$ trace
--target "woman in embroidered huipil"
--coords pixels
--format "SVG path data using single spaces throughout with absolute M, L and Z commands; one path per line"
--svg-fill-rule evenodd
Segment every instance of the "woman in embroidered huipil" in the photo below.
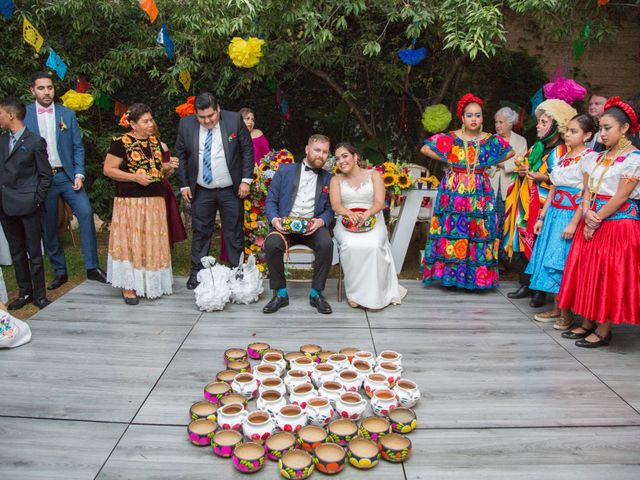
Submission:
M 552 165 L 550 180 L 551 184 L 547 199 L 534 227 L 534 232 L 537 236 L 529 262 L 524 273 L 531 275 L 530 289 L 558 295 L 566 260 L 576 229 L 582 217 L 581 203 L 583 186 L 583 178 L 582 163 L 597 158 L 597 153 L 586 147 L 585 143 L 595 134 L 596 128 L 593 118 L 582 114 L 574 117 L 568 124 L 564 138 L 568 151 Z M 557 298 L 554 299 L 556 303 L 553 310 L 534 315 L 534 320 L 541 322 L 550 322 L 555 321 L 554 328 L 560 330 L 566 330 L 570 328 L 573 321 L 570 311 L 560 311 L 557 306 Z
M 495 209 L 495 196 L 486 169 L 491 166 L 500 163 L 513 156 L 512 148 L 505 140 L 482 131 L 482 100 L 470 93 L 463 96 L 458 103 L 457 114 L 462 123 L 461 129 L 447 133 L 436 134 L 426 141 L 420 152 L 428 157 L 449 163 L 449 168 L 440 184 L 430 228 L 430 234 L 422 263 L 423 269 L 423 283 L 428 284 L 440 278 L 443 286 L 464 288 L 469 290 L 494 288 L 498 286 L 498 250 L 500 242 Z
M 640 324 L 640 151 L 633 146 L 627 137 L 639 131 L 638 110 L 618 97 L 611 97 L 606 104 L 604 113 L 600 120 L 600 130 L 601 140 L 607 149 L 596 158 L 582 162 L 585 179 L 585 191 L 583 197 L 584 220 L 579 226 L 569 253 L 558 299 L 559 308 L 570 309 L 584 318 L 581 326 L 562 333 L 563 338 L 577 339 L 576 345 L 580 347 L 595 348 L 608 345 L 612 339 L 611 324 L 623 323 Z

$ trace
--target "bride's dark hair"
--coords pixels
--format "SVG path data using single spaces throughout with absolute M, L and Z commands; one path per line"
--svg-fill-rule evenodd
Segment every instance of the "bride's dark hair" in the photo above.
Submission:
M 341 142 L 336 145 L 334 152 L 337 152 L 338 148 L 343 148 L 356 157 L 357 165 L 363 169 L 364 165 L 362 161 L 362 157 L 360 153 L 356 147 L 352 144 L 348 142 Z

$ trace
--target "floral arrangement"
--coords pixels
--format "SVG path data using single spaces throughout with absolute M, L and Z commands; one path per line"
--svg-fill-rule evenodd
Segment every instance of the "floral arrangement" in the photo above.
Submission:
M 420 189 L 427 188 L 436 189 L 440 182 L 434 175 L 429 177 L 417 177 L 414 181 L 415 188 Z
M 422 124 L 425 130 L 430 133 L 435 133 L 440 132 L 446 129 L 452 119 L 452 115 L 446 106 L 442 104 L 438 104 L 429 106 L 424 110 L 422 118 Z
M 266 268 L 264 256 L 264 241 L 269 232 L 269 227 L 265 212 L 265 202 L 269 186 L 275 173 L 281 164 L 294 163 L 294 156 L 290 151 L 284 149 L 280 150 L 273 150 L 263 157 L 259 165 L 255 168 L 251 185 L 249 197 L 244 200 L 245 255 L 255 254 L 258 270 L 263 273 Z
M 387 161 L 387 162 L 370 167 L 375 169 L 382 174 L 384 184 L 388 194 L 392 200 L 400 196 L 402 192 L 411 188 L 413 183 L 413 182 L 409 174 L 409 168 L 403 163 Z

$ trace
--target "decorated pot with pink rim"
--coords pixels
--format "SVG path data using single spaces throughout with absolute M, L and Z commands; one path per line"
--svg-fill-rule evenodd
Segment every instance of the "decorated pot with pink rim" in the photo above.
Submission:
M 348 357 L 348 361 L 351 363 L 356 352 L 360 351 L 362 350 L 356 347 L 346 347 L 341 349 L 340 349 L 338 353 L 346 355 Z
M 329 475 L 334 475 L 344 470 L 346 463 L 346 452 L 344 448 L 334 443 L 323 443 L 316 448 L 314 452 L 314 461 L 316 465 L 316 469 L 322 473 Z
M 318 345 L 312 344 L 308 344 L 300 347 L 300 352 L 304 354 L 308 358 L 315 362 L 319 362 L 318 354 L 322 351 L 322 347 Z
M 224 382 L 214 382 L 209 384 L 204 387 L 204 396 L 205 400 L 212 402 L 210 403 L 218 404 L 222 398 L 231 392 L 231 386 Z
M 371 404 L 374 414 L 378 416 L 386 416 L 389 412 L 398 407 L 399 402 L 394 392 L 389 389 L 378 389 L 373 395 L 371 399 Z
M 373 368 L 376 364 L 376 359 L 375 355 L 371 352 L 367 351 L 359 351 L 354 353 L 352 363 L 357 360 L 366 362 L 367 363 Z
M 219 382 L 224 382 L 229 384 L 230 385 L 233 380 L 238 373 L 239 372 L 232 370 L 228 369 L 218 372 L 216 375 L 216 381 Z
M 248 413 L 243 404 L 237 403 L 234 403 L 226 405 L 219 408 L 217 412 L 217 421 L 220 428 L 227 430 L 241 430 L 243 421 Z
M 224 362 L 227 366 L 230 361 L 239 360 L 247 360 L 247 354 L 246 350 L 238 348 L 231 348 L 224 351 Z
M 360 419 L 361 416 L 364 412 L 367 406 L 367 402 L 361 397 L 361 395 L 355 392 L 347 392 L 342 394 L 336 402 L 336 411 L 341 417 L 350 419 L 355 421 Z
M 252 369 L 250 364 L 248 360 L 231 360 L 227 365 L 228 369 L 234 371 L 238 373 L 250 373 Z
M 265 447 L 267 458 L 273 461 L 277 461 L 281 458 L 283 454 L 290 450 L 295 448 L 296 444 L 296 438 L 294 434 L 289 432 L 282 431 L 272 434 L 265 442 Z
M 288 371 L 284 379 L 284 382 L 289 393 L 292 391 L 295 386 L 309 382 L 309 376 L 305 371 L 293 369 Z
M 354 358 L 354 360 L 351 365 L 350 369 L 357 372 L 363 378 L 370 374 L 374 372 L 373 368 L 367 361 L 359 360 Z
M 401 378 L 402 371 L 402 367 L 396 363 L 390 362 L 382 362 L 375 367 L 375 373 L 380 373 L 384 375 L 389 383 L 390 387 L 393 388 L 398 380 Z
M 296 351 L 294 352 L 289 352 L 284 355 L 284 357 L 286 364 L 286 368 L 290 369 L 291 365 L 290 364 L 291 360 L 305 356 L 302 352 Z
M 221 399 L 220 404 L 222 406 L 228 405 L 234 403 L 238 403 L 242 404 L 245 408 L 248 406 L 248 402 L 247 398 L 239 394 L 235 393 L 230 393 Z
M 307 424 L 307 415 L 303 408 L 298 405 L 289 404 L 282 407 L 279 412 L 276 413 L 275 418 L 278 428 L 283 431 L 292 432 L 296 432 L 302 428 L 303 426 Z
M 251 373 L 239 373 L 234 379 L 231 386 L 234 392 L 239 394 L 250 400 L 256 397 L 258 392 L 258 383 Z
M 378 389 L 383 388 L 389 388 L 390 386 L 386 376 L 381 373 L 373 373 L 366 376 L 364 380 L 364 389 L 368 397 L 372 397 L 374 392 Z
M 247 353 L 249 358 L 256 360 L 260 360 L 265 351 L 270 348 L 269 344 L 261 342 L 255 342 L 247 345 Z
M 378 465 L 380 456 L 379 448 L 376 442 L 363 438 L 358 437 L 351 440 L 348 445 L 347 450 L 347 455 L 349 463 L 356 468 L 366 470 L 373 468 Z
M 268 412 L 272 416 L 276 414 L 283 406 L 287 404 L 287 401 L 283 395 L 279 391 L 275 390 L 266 390 L 259 394 L 256 404 L 259 410 L 264 410 Z
M 262 364 L 258 365 L 254 368 L 252 373 L 254 377 L 258 382 L 259 386 L 264 379 L 271 377 L 279 377 L 278 368 L 276 365 L 268 364 Z
M 379 446 L 382 458 L 387 461 L 394 463 L 400 463 L 406 461 L 410 457 L 412 449 L 411 440 L 403 435 L 396 433 L 391 433 L 383 437 L 379 441 Z
M 235 447 L 232 456 L 233 466 L 239 471 L 243 473 L 255 473 L 263 468 L 265 459 L 265 451 L 263 446 L 255 442 L 245 442 Z
M 277 370 L 277 375 L 280 376 L 284 372 L 286 368 L 286 364 L 283 355 L 279 353 L 274 352 L 270 352 L 264 354 L 262 358 L 262 364 L 268 364 L 276 366 Z
M 289 401 L 293 404 L 300 405 L 303 409 L 306 408 L 308 400 L 316 396 L 317 392 L 311 383 L 303 383 L 305 384 L 296 385 L 293 389 L 289 397 Z
M 358 431 L 358 427 L 356 423 L 348 419 L 337 419 L 329 423 L 328 428 L 328 441 L 335 443 L 344 447 L 354 438 L 357 436 Z
M 314 425 L 326 426 L 331 420 L 334 414 L 334 410 L 328 398 L 318 396 L 311 398 L 307 401 L 306 410 L 309 424 Z
M 307 425 L 298 430 L 298 436 L 297 443 L 300 448 L 309 452 L 313 452 L 315 448 L 326 441 L 328 435 L 326 430 L 323 427 L 315 425 Z
M 314 384 L 319 387 L 326 381 L 335 380 L 337 376 L 337 373 L 333 365 L 324 363 L 321 363 L 316 365 L 314 370 L 311 374 L 311 378 Z
M 191 420 L 206 419 L 215 422 L 216 420 L 216 412 L 220 404 L 215 404 L 206 400 L 200 401 L 193 404 L 190 409 L 190 414 Z
M 326 363 L 329 357 L 338 352 L 330 351 L 324 351 L 324 350 L 318 353 L 318 363 Z
M 263 379 L 260 384 L 258 390 L 259 396 L 263 391 L 270 390 L 275 390 L 279 392 L 284 396 L 287 392 L 286 387 L 282 378 L 274 376 L 275 377 L 268 377 Z
M 350 362 L 348 357 L 344 354 L 334 354 L 327 359 L 327 363 L 333 365 L 338 373 L 339 372 L 350 367 Z
M 345 391 L 350 392 L 357 392 L 363 384 L 363 377 L 359 375 L 357 371 L 349 369 L 340 371 L 336 380 L 337 382 L 341 383 Z
M 399 407 L 389 412 L 388 417 L 391 424 L 391 428 L 393 432 L 404 434 L 407 434 L 414 430 L 417 426 L 417 417 L 415 411 L 409 408 L 403 407 Z
M 245 437 L 250 440 L 262 444 L 276 429 L 275 421 L 271 416 L 269 412 L 265 410 L 257 410 L 249 413 L 242 421 L 242 427 Z
M 411 408 L 415 406 L 421 396 L 420 390 L 415 382 L 407 379 L 399 379 L 393 389 L 394 392 L 398 398 L 400 406 Z
M 212 438 L 211 443 L 214 453 L 218 456 L 224 458 L 231 458 L 235 447 L 242 443 L 243 437 L 240 432 L 233 430 L 218 430 Z
M 316 362 L 309 357 L 303 356 L 304 357 L 293 358 L 290 362 L 291 369 L 304 371 L 309 377 L 314 370 L 315 370 Z
M 325 381 L 319 389 L 318 394 L 323 397 L 329 399 L 334 407 L 336 402 L 344 392 L 344 388 L 342 384 L 336 381 Z
M 286 452 L 278 462 L 278 466 L 283 477 L 288 479 L 303 480 L 309 477 L 313 473 L 315 466 L 312 456 L 308 452 L 301 450 L 291 450 Z
M 384 417 L 371 416 L 363 419 L 359 428 L 358 432 L 360 436 L 374 441 L 378 441 L 383 436 L 390 432 L 390 422 Z
M 211 444 L 211 440 L 217 427 L 215 422 L 205 419 L 199 419 L 191 422 L 188 426 L 188 437 L 192 444 L 198 446 L 207 446 Z
M 381 352 L 378 356 L 376 360 L 376 364 L 379 365 L 384 362 L 391 362 L 396 364 L 400 366 L 402 365 L 402 356 L 400 353 L 390 350 L 386 350 Z

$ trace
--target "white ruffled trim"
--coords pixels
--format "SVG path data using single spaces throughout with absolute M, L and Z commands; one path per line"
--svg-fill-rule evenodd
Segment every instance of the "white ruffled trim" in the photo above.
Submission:
M 172 294 L 173 275 L 171 267 L 152 271 L 135 269 L 130 261 L 113 260 L 109 254 L 107 265 L 107 280 L 113 287 L 129 290 L 134 290 L 137 296 L 145 297 L 149 299 Z

